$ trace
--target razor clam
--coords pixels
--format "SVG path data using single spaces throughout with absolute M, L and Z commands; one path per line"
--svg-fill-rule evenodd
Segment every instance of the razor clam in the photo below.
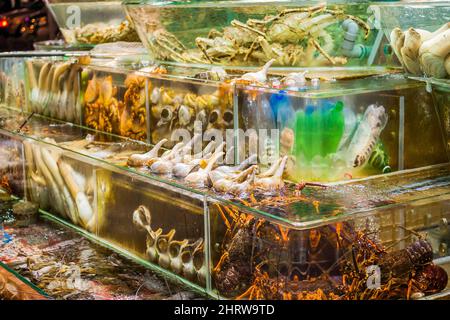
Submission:
M 87 225 L 83 223 L 87 221 L 79 221 L 80 216 L 76 205 L 71 197 L 69 190 L 67 186 L 64 182 L 61 174 L 58 168 L 57 161 L 61 155 L 55 154 L 43 147 L 41 151 L 43 161 L 52 175 L 56 184 L 62 195 L 63 203 L 65 210 L 67 216 L 69 216 L 73 223 L 79 225 Z
M 46 62 L 41 68 L 39 74 L 38 80 L 37 87 L 36 91 L 32 91 L 31 95 L 31 99 L 34 103 L 35 106 L 34 111 L 38 113 L 42 113 L 43 109 L 43 104 L 40 102 L 44 99 L 42 97 L 44 96 L 47 91 L 47 78 L 48 78 L 51 67 L 51 63 L 50 62 Z
M 26 60 L 26 65 L 28 73 L 29 78 L 28 76 L 31 91 L 30 100 L 30 105 L 34 104 L 37 99 L 37 97 L 39 93 L 39 89 L 38 82 L 36 78 L 35 72 L 32 61 L 30 60 Z M 29 111 L 35 111 L 33 110 L 33 106 L 31 106 L 32 110 Z
M 53 208 L 63 216 L 68 218 L 64 210 L 63 199 L 55 180 L 47 167 L 42 159 L 41 148 L 39 145 L 32 144 L 33 159 L 35 160 L 37 171 L 41 177 L 43 177 L 49 189 L 48 191 L 49 195 L 49 202 L 53 204 Z
M 54 68 L 54 72 L 51 81 L 49 93 L 50 97 L 49 98 L 48 112 L 51 117 L 57 117 L 63 120 L 61 112 L 63 107 L 68 107 L 65 105 L 60 105 L 59 103 L 61 90 L 60 89 L 70 66 L 70 62 L 65 62 L 63 63 L 56 63 Z
M 81 181 L 77 177 L 72 167 L 63 161 L 59 158 L 57 162 L 61 174 L 71 195 L 75 202 L 78 212 L 78 219 L 86 229 L 90 231 L 94 231 L 96 226 L 96 216 L 85 192 L 86 186 L 80 183 Z
M 45 84 L 43 89 L 41 89 L 40 97 L 41 113 L 42 114 L 46 116 L 48 116 L 50 112 L 49 108 L 49 104 L 51 97 L 51 87 L 53 82 L 56 66 L 55 64 L 52 64 L 45 80 Z

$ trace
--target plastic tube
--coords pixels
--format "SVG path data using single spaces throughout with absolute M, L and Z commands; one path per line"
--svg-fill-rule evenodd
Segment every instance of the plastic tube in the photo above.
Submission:
M 359 27 L 357 23 L 351 19 L 346 19 L 342 24 L 342 28 L 345 32 L 344 39 L 342 46 L 342 50 L 344 55 L 348 57 L 358 58 L 362 58 L 367 55 L 367 50 L 365 46 L 360 44 L 355 45 L 355 43 L 359 29 Z

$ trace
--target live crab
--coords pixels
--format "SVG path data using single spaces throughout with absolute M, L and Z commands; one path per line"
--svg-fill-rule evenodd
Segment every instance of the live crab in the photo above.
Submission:
M 342 20 L 350 19 L 357 23 L 364 32 L 364 39 L 367 39 L 370 33 L 370 27 L 366 22 L 359 18 L 345 13 L 341 10 L 332 10 L 323 5 L 312 7 L 287 9 L 274 16 L 266 16 L 262 20 L 250 19 L 245 23 L 237 20 L 231 21 L 231 25 L 224 28 L 222 32 L 215 29 L 211 29 L 207 37 L 196 37 L 195 42 L 197 49 L 187 49 L 183 43 L 173 34 L 163 28 L 154 30 L 149 42 L 158 59 L 191 63 L 228 64 L 235 65 L 248 64 L 248 61 L 263 64 L 275 58 L 275 64 L 281 66 L 342 65 L 347 64 L 347 58 L 342 56 L 332 56 L 329 52 L 333 51 L 335 44 L 332 36 L 325 28 Z

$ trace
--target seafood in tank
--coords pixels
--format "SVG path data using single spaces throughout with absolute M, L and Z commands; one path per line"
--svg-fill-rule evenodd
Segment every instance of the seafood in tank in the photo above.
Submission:
M 392 30 L 390 37 L 391 45 L 396 55 L 406 72 L 415 75 L 424 75 L 437 78 L 448 78 L 450 75 L 450 21 L 438 29 L 433 32 L 419 29 L 410 28 L 403 32 L 399 27 Z
M 221 240 L 219 248 L 214 251 L 212 272 L 213 284 L 220 295 L 227 298 L 242 299 L 273 299 L 294 300 L 299 299 L 342 300 L 381 299 L 415 299 L 442 291 L 448 287 L 448 277 L 446 269 L 433 263 L 432 240 L 412 230 L 405 230 L 400 226 L 389 226 L 392 231 L 398 228 L 406 232 L 402 238 L 392 244 L 387 242 L 378 222 L 381 215 L 375 215 L 368 218 L 357 218 L 343 222 L 333 223 L 320 227 L 303 230 L 296 230 L 255 217 L 233 206 L 215 204 L 213 213 L 214 221 L 223 220 L 223 225 L 214 227 L 213 243 Z M 378 285 L 367 286 L 373 281 L 371 267 L 377 267 L 379 271 Z
M 46 219 L 26 227 L 8 227 L 4 230 L 13 235 L 13 239 L 0 247 L 0 261 L 4 264 L 0 265 L 0 298 L 33 299 L 47 298 L 61 300 L 120 300 L 191 299 L 200 297 L 197 293 L 190 291 L 179 282 L 164 279 L 158 274 L 100 245 L 89 241 L 70 229 L 51 222 Z M 15 272 L 14 276 L 5 270 L 5 265 L 8 270 Z M 18 278 L 28 280 L 21 284 Z
M 145 93 L 146 79 L 132 74 L 125 79 L 125 84 L 127 89 L 124 95 L 124 109 L 120 117 L 120 136 L 129 137 L 136 140 L 146 140 L 147 136 L 147 127 L 146 129 L 147 121 L 145 103 L 146 94 Z
M 295 67 L 358 65 L 366 62 L 375 37 L 371 26 L 367 23 L 368 16 L 367 12 L 368 4 L 359 2 L 324 4 L 315 3 L 309 6 L 295 1 L 284 1 L 270 5 L 265 2 L 245 1 L 247 0 L 218 3 L 211 1 L 174 1 L 170 3 L 138 2 L 131 0 L 125 2 L 126 9 L 136 27 L 141 40 L 147 47 L 152 57 L 158 60 L 186 64 L 214 64 L 230 66 L 261 66 L 273 59 L 274 66 Z
M 231 195 L 246 198 L 254 193 L 266 195 L 275 195 L 285 189 L 284 174 L 289 156 L 284 156 L 275 161 L 268 169 L 264 170 L 262 166 L 257 164 L 257 154 L 252 155 L 241 163 L 235 166 L 221 163 L 222 159 L 227 158 L 227 153 L 233 153 L 235 149 L 231 148 L 224 152 L 226 144 L 224 142 L 217 146 L 213 140 L 198 154 L 192 154 L 196 137 L 185 143 L 181 142 L 159 156 L 160 148 L 168 141 L 164 139 L 157 144 L 149 151 L 145 153 L 138 153 L 130 155 L 127 162 L 128 166 L 137 168 L 142 171 L 148 171 L 154 174 L 164 175 L 179 181 L 192 188 L 211 189 L 218 193 Z
M 76 28 L 72 30 L 66 29 L 60 29 L 65 39 L 68 43 L 89 44 L 98 44 L 121 41 L 133 42 L 140 41 L 132 25 L 128 20 L 124 20 L 117 26 L 105 23 L 96 23 L 88 24 L 80 28 Z
M 25 71 L 24 64 L 24 59 L 20 58 L 0 58 L 0 105 L 5 105 L 12 108 L 23 109 L 26 107 L 26 88 L 24 78 Z
M 433 1 L 435 2 L 419 3 L 412 2 L 405 5 L 396 3 L 376 4 L 372 5 L 369 9 L 373 12 L 375 17 L 379 22 L 381 28 L 389 41 L 393 52 L 406 73 L 412 75 L 430 77 L 441 79 L 449 78 L 450 74 L 450 43 L 449 16 L 450 10 L 447 2 Z
M 133 213 L 133 222 L 136 227 L 147 232 L 146 247 L 146 254 L 149 261 L 157 264 L 166 269 L 170 270 L 175 273 L 183 276 L 187 279 L 198 283 L 204 286 L 206 283 L 207 270 L 205 265 L 204 240 L 200 238 L 192 241 L 188 239 L 176 240 L 176 230 L 172 229 L 166 233 L 160 228 L 154 231 L 151 225 L 152 219 L 150 210 L 144 206 L 139 206 Z
M 196 127 L 203 131 L 210 129 L 217 129 L 224 132 L 224 130 L 233 128 L 233 92 L 232 85 L 228 83 L 221 83 L 216 86 L 209 86 L 205 85 L 190 87 L 181 82 L 174 85 L 165 81 L 151 80 L 150 107 L 151 116 L 150 129 L 152 133 L 151 142 L 156 143 L 163 139 L 169 139 L 168 147 L 172 142 L 172 134 L 178 129 L 185 129 L 192 135 Z
M 47 59 L 33 59 L 25 61 L 28 86 L 29 89 L 28 94 L 29 106 L 27 111 L 33 112 L 61 120 L 76 123 L 80 123 L 81 117 L 81 102 L 79 98 L 80 91 L 79 87 L 80 83 L 80 67 L 76 61 L 63 61 Z
M 44 144 L 34 142 L 30 139 L 23 141 L 25 160 L 27 164 L 26 173 L 27 171 L 28 194 L 30 201 L 39 205 L 40 209 L 47 210 L 55 213 L 72 222 L 73 224 L 78 225 L 90 231 L 94 231 L 97 226 L 97 216 L 93 201 L 95 189 L 95 178 L 92 167 L 87 164 L 82 165 L 80 161 L 75 161 L 63 154 L 61 150 L 45 146 Z M 53 139 L 46 138 L 45 143 L 56 144 Z
M 0 134 L 0 189 L 3 189 L 17 196 L 22 197 L 24 193 L 24 179 L 23 162 L 22 147 L 21 142 Z
M 291 73 L 285 77 L 290 82 L 297 82 L 305 87 L 284 87 L 283 80 L 271 78 L 272 85 L 277 81 L 275 88 L 265 88 L 237 87 L 238 125 L 245 133 L 238 138 L 239 151 L 238 156 L 240 161 L 257 152 L 259 163 L 269 166 L 281 156 L 289 155 L 285 178 L 296 182 L 307 181 L 340 181 L 371 176 L 388 172 L 422 167 L 424 163 L 437 164 L 448 162 L 446 94 L 446 80 L 431 79 L 432 92 L 428 92 L 424 82 L 406 79 L 403 75 L 394 75 L 342 81 L 322 81 L 320 88 L 312 88 L 312 81 L 306 80 L 303 74 Z M 388 89 L 386 83 L 392 84 L 398 81 L 398 85 L 394 85 Z M 380 90 L 374 89 L 378 82 Z M 406 85 L 402 89 L 400 82 Z
M 57 23 L 66 42 L 72 44 L 90 46 L 100 44 L 120 41 L 133 42 L 139 41 L 139 38 L 133 25 L 126 16 L 122 9 L 120 1 L 96 1 L 95 3 L 87 1 L 59 0 L 47 0 L 47 4 Z
M 84 122 L 91 128 L 109 133 L 117 133 L 120 129 L 120 111 L 123 110 L 123 101 L 119 101 L 116 96 L 118 92 L 117 87 L 113 85 L 112 75 L 99 78 L 95 74 L 92 79 L 89 80 L 84 95 L 84 101 L 85 105 L 84 112 Z
M 103 75 L 94 71 L 92 76 L 87 82 L 84 92 L 84 123 L 91 128 L 108 133 L 112 133 L 138 140 L 145 141 L 147 137 L 146 91 L 147 82 L 146 78 L 132 73 L 126 76 L 121 74 L 115 74 Z M 82 74 L 87 75 L 90 70 L 85 70 Z
M 182 194 L 173 189 L 145 179 L 136 179 L 113 172 L 104 170 L 97 173 L 98 192 L 98 201 L 105 204 L 99 207 L 99 216 L 98 235 L 103 238 L 127 250 L 142 259 L 167 271 L 182 277 L 191 282 L 204 287 L 206 286 L 208 272 L 205 247 L 203 199 L 190 192 Z

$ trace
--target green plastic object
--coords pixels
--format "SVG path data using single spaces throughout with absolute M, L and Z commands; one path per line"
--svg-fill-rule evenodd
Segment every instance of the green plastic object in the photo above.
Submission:
M 295 136 L 294 153 L 297 158 L 304 158 L 310 162 L 316 156 L 324 157 L 337 151 L 345 129 L 344 107 L 343 102 L 339 101 L 335 103 L 327 102 L 318 106 L 308 106 L 303 110 L 297 110 L 295 120 Z

